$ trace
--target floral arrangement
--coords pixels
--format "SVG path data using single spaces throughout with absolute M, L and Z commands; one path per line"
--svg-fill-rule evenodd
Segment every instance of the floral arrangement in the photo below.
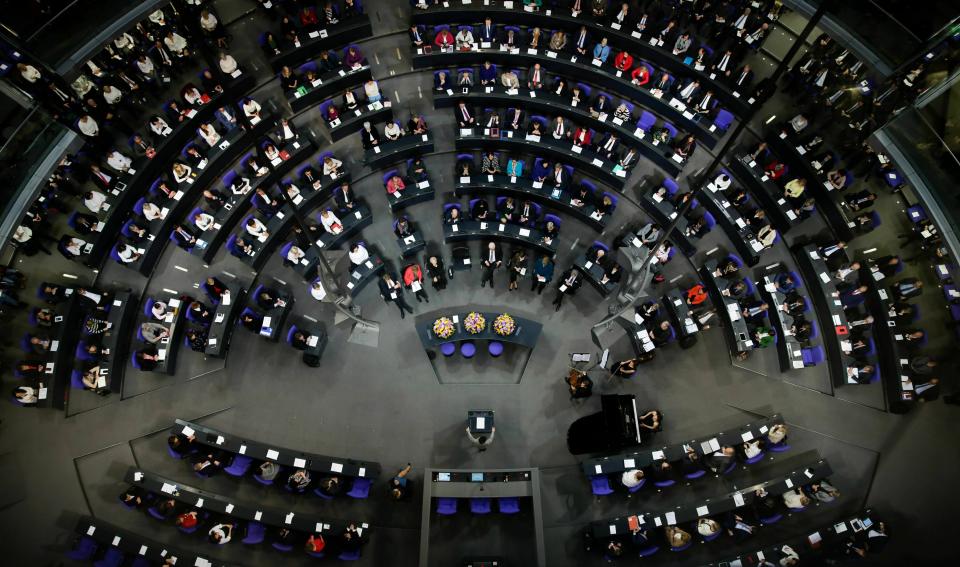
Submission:
M 440 317 L 433 323 L 433 331 L 436 336 L 442 339 L 446 339 L 452 336 L 455 331 L 455 327 L 451 319 L 447 317 Z
M 493 324 L 493 328 L 494 332 L 501 336 L 508 336 L 514 333 L 516 329 L 516 322 L 509 314 L 503 313 L 496 318 Z
M 464 318 L 464 325 L 467 331 L 472 334 L 477 334 L 483 332 L 486 326 L 486 321 L 482 314 L 475 312 L 471 312 Z

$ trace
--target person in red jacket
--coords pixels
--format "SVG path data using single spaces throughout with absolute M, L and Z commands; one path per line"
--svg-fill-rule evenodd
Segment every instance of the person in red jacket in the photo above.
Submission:
M 434 40 L 434 44 L 439 48 L 443 49 L 444 48 L 453 46 L 454 42 L 454 37 L 450 31 L 446 29 L 441 29 L 436 35 Z
M 177 526 L 184 530 L 190 530 L 198 525 L 198 512 L 194 510 L 178 515 L 175 521 Z
M 311 534 L 307 540 L 305 544 L 305 549 L 307 553 L 319 553 L 323 551 L 325 547 L 325 541 L 322 535 L 318 533 L 316 534 Z
M 702 284 L 697 284 L 688 290 L 686 294 L 686 304 L 693 306 L 701 304 L 707 300 L 708 296 L 707 292 Z
M 308 6 L 304 6 L 300 13 L 300 18 L 301 24 L 304 28 L 313 29 L 319 27 L 319 20 L 314 7 Z
M 429 300 L 424 290 L 423 285 L 423 273 L 420 265 L 415 263 L 407 266 L 403 272 L 403 281 L 405 286 L 413 291 L 418 302 L 425 301 L 429 304 Z
M 622 51 L 616 56 L 615 61 L 615 68 L 621 71 L 626 71 L 630 69 L 633 63 L 633 57 L 626 51 Z
M 632 83 L 635 85 L 642 86 L 648 83 L 650 79 L 650 75 L 649 71 L 646 66 L 641 64 L 637 66 L 634 70 L 631 75 Z
M 591 142 L 591 135 L 590 130 L 586 128 L 578 127 L 575 131 L 573 137 L 573 144 L 577 146 L 585 146 L 589 147 Z

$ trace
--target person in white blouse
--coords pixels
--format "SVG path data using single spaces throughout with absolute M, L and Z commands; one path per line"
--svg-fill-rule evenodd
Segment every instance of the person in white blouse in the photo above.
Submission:
M 339 169 L 342 165 L 342 161 L 335 158 L 331 156 L 328 156 L 323 159 L 323 175 L 328 175 L 332 177 L 332 178 L 336 178 L 340 173 Z
M 32 84 L 37 82 L 41 78 L 41 74 L 38 69 L 31 65 L 22 63 L 18 63 L 17 67 L 23 79 Z
M 108 166 L 109 166 L 116 171 L 122 173 L 128 171 L 132 164 L 132 159 L 123 154 L 117 150 L 112 150 L 108 156 L 106 161 Z
M 108 105 L 115 106 L 122 100 L 122 91 L 118 88 L 110 84 L 105 84 L 102 90 L 102 94 L 105 101 Z
M 183 95 L 184 99 L 189 105 L 194 106 L 203 105 L 202 94 L 195 86 L 191 86 L 183 91 Z
M 207 10 L 202 10 L 200 16 L 200 24 L 203 30 L 209 33 L 215 30 L 218 24 L 218 21 L 215 15 L 214 15 Z
M 211 147 L 215 146 L 221 140 L 221 136 L 211 124 L 207 123 L 203 123 L 198 127 L 198 132 L 205 142 Z
M 378 84 L 377 82 L 371 79 L 364 84 L 364 92 L 368 102 L 372 104 L 381 100 L 381 95 Z
M 201 212 L 194 215 L 193 220 L 195 225 L 202 231 L 206 231 L 212 228 L 215 224 L 215 220 L 213 216 L 205 212 Z
M 353 245 L 348 254 L 352 266 L 356 267 L 361 265 L 369 259 L 369 253 L 363 244 L 358 242 Z
M 257 218 L 250 218 L 247 222 L 245 228 L 249 234 L 262 240 L 266 239 L 269 235 L 266 225 Z
M 471 28 L 463 28 L 458 31 L 455 39 L 458 49 L 472 49 L 475 43 Z
M 82 115 L 78 121 L 77 126 L 81 133 L 91 138 L 97 137 L 99 134 L 99 126 L 95 119 L 94 119 L 89 115 Z
M 158 26 L 162 27 L 166 25 L 165 15 L 161 9 L 157 9 L 148 16 L 149 20 Z
M 154 64 L 152 60 L 145 54 L 141 54 L 136 61 L 136 65 L 139 71 L 144 75 L 148 77 L 153 78 L 156 69 Z
M 268 161 L 272 162 L 275 160 L 280 158 L 279 150 L 272 144 L 267 144 L 264 148 L 264 154 Z
M 397 140 L 401 137 L 403 133 L 399 125 L 395 122 L 389 122 L 384 128 L 384 135 L 388 140 L 393 141 Z
M 182 183 L 189 179 L 192 171 L 192 168 L 189 166 L 180 162 L 174 162 L 172 166 L 172 172 L 176 182 L 178 183 Z
M 809 505 L 810 501 L 809 497 L 808 497 L 801 492 L 799 488 L 795 488 L 788 491 L 783 494 L 783 501 L 787 508 L 794 509 L 802 509 Z
M 125 32 L 113 40 L 114 47 L 126 54 L 133 50 L 136 46 L 134 38 L 129 33 Z
M 621 481 L 624 486 L 628 488 L 632 488 L 644 482 L 644 475 L 643 470 L 633 469 L 625 471 L 622 475 Z
M 286 255 L 286 260 L 294 264 L 298 264 L 306 255 L 304 251 L 296 245 L 292 245 L 290 249 Z
M 322 225 L 327 232 L 331 234 L 339 234 L 343 229 L 342 221 L 330 210 L 326 209 L 321 213 L 320 220 Z
M 171 129 L 165 120 L 162 117 L 156 116 L 150 121 L 150 128 L 152 132 L 161 137 L 165 137 L 171 133 Z
M 291 183 L 284 188 L 287 195 L 291 200 L 295 201 L 299 197 L 301 192 L 297 186 Z
M 714 185 L 718 191 L 726 191 L 730 187 L 732 183 L 732 179 L 725 173 L 720 173 L 714 181 Z
M 73 237 L 69 237 L 62 243 L 62 247 L 65 252 L 71 256 L 77 256 L 81 255 L 84 246 L 86 245 L 86 241 Z
M 100 212 L 107 200 L 107 198 L 105 194 L 98 191 L 91 190 L 84 194 L 84 205 L 90 210 L 95 213 Z
M 234 57 L 225 52 L 221 52 L 219 58 L 218 63 L 221 70 L 224 74 L 231 75 L 238 70 L 238 64 Z
M 325 289 L 323 287 L 321 282 L 319 280 L 312 282 L 310 289 L 310 293 L 313 298 L 319 301 L 325 299 L 326 295 Z
M 234 195 L 243 195 L 249 192 L 251 185 L 249 179 L 244 177 L 243 178 L 239 177 L 235 177 L 230 186 L 231 190 Z
M 151 202 L 146 202 L 143 206 L 142 210 L 144 218 L 151 221 L 156 220 L 162 220 L 165 216 L 166 213 L 159 207 L 155 204 Z
M 122 263 L 130 263 L 135 261 L 140 258 L 141 255 L 138 250 L 129 244 L 125 243 L 119 243 L 117 249 L 117 253 Z
M 183 57 L 189 55 L 187 48 L 187 43 L 184 38 L 175 32 L 169 30 L 163 41 L 167 48 L 173 53 L 179 57 Z
M 247 118 L 255 117 L 260 118 L 261 105 L 251 98 L 247 98 L 243 103 L 242 108 Z

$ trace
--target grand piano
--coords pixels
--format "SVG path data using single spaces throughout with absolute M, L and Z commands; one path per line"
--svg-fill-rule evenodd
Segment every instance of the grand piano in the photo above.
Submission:
M 640 445 L 642 441 L 638 419 L 635 395 L 601 395 L 602 411 L 576 420 L 568 430 L 567 437 L 568 449 L 573 454 L 609 452 L 617 452 L 629 447 Z

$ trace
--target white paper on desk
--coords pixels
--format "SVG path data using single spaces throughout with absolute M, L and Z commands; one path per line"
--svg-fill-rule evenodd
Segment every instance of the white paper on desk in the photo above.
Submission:
M 610 535 L 616 535 L 617 533 L 617 528 L 615 524 L 610 524 L 609 527 L 609 531 Z
M 709 511 L 708 506 L 700 506 L 696 508 L 696 510 L 698 517 L 700 517 L 705 516 L 709 514 Z
M 671 157 L 672 160 L 678 163 L 683 163 L 684 159 L 683 157 L 676 153 L 674 153 Z
M 786 488 L 791 488 L 793 487 L 793 483 L 791 479 L 787 478 L 786 480 L 785 478 L 785 485 L 788 487 Z
M 486 222 L 480 222 L 480 230 L 486 230 L 488 226 Z
M 260 521 L 262 517 L 262 512 L 260 511 L 256 511 L 254 515 L 255 522 L 256 521 Z
M 204 499 L 202 498 L 198 498 L 198 499 L 194 505 L 197 508 L 202 508 L 204 503 Z
M 216 441 L 214 442 L 218 445 L 221 445 L 225 440 L 226 439 L 222 436 L 219 436 L 218 434 Z
M 653 460 L 662 460 L 666 457 L 665 456 L 664 452 L 661 450 L 655 450 L 657 451 L 652 451 L 651 456 Z
M 633 459 L 624 459 L 624 467 L 627 469 L 631 469 L 635 468 L 635 460 Z
M 733 498 L 734 502 L 738 508 L 745 504 L 743 496 L 738 492 L 739 493 L 734 493 Z
M 498 227 L 498 231 L 501 232 L 502 232 L 505 230 L 505 226 L 507 225 L 501 224 Z
M 276 460 L 279 456 L 279 452 L 275 450 L 271 449 L 268 449 L 266 453 L 266 457 L 271 460 Z
M 429 181 L 423 181 L 417 183 L 417 187 L 421 189 L 429 188 L 431 186 L 430 185 Z
M 748 430 L 749 431 L 743 432 L 741 436 L 744 442 L 748 442 L 754 439 L 754 437 L 753 432 Z
M 520 235 L 525 237 L 530 236 L 531 233 L 529 229 L 522 228 L 518 230 Z
M 566 291 L 567 287 L 566 285 L 560 285 L 559 288 L 559 290 L 561 293 Z
M 299 458 L 294 458 L 294 462 L 293 464 L 295 468 L 305 468 L 306 464 L 306 463 L 305 459 Z
M 343 470 L 343 464 L 339 463 L 333 462 L 330 468 L 332 472 L 341 473 Z
M 533 181 L 532 183 L 532 187 L 535 189 L 540 189 L 543 187 L 543 183 L 539 181 Z
M 471 178 L 468 176 L 461 176 L 459 179 L 459 183 L 464 184 L 470 183 Z
M 658 516 L 654 518 L 654 523 L 656 527 L 660 527 L 664 524 L 663 523 L 660 517 Z
M 604 163 L 602 160 L 595 158 L 594 158 L 591 163 L 595 166 L 601 167 L 605 164 Z
M 828 283 L 830 282 L 830 278 L 828 274 L 822 271 L 819 275 L 820 278 L 823 283 Z
M 292 524 L 293 519 L 295 515 L 295 513 L 291 512 L 285 516 L 285 523 L 288 525 Z
M 458 232 L 458 225 L 455 224 L 451 226 L 452 233 L 453 232 Z
M 232 513 L 234 506 L 233 504 L 227 504 L 225 507 L 225 512 L 228 514 Z
M 112 541 L 112 546 L 116 546 L 120 544 L 121 538 L 120 536 L 115 536 Z
M 48 391 L 46 387 L 41 387 L 38 389 L 38 393 L 37 397 L 42 400 L 47 398 L 47 391 Z
M 407 246 L 416 242 L 416 237 L 412 235 L 409 236 L 404 238 L 403 241 Z
M 381 150 L 379 146 L 374 146 L 373 149 L 375 154 L 377 154 L 381 153 Z
M 89 526 L 86 533 L 87 533 L 87 535 L 91 536 L 95 533 L 96 529 L 96 527 L 91 525 L 92 526 Z
M 834 314 L 833 316 L 832 314 L 832 320 L 835 326 L 839 326 L 841 325 L 840 318 L 838 314 Z
M 163 482 L 161 488 L 161 492 L 169 494 L 174 494 L 176 491 L 176 485 L 171 484 Z
M 164 361 L 166 357 L 166 349 L 160 349 L 158 352 L 158 358 L 160 361 Z
M 571 148 L 571 149 L 574 153 L 578 154 L 582 153 L 582 147 L 575 145 L 574 144 Z
M 314 335 L 311 335 L 311 336 L 307 338 L 307 342 L 308 346 L 313 347 L 315 347 L 318 343 L 319 337 Z
M 366 472 L 366 471 L 365 467 L 360 467 L 358 471 L 358 476 L 360 477 L 364 477 Z

